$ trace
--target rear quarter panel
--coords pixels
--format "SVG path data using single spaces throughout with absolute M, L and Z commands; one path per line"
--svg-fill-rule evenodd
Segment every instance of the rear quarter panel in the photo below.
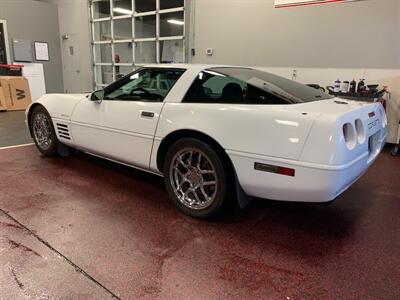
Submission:
M 369 151 L 368 146 L 368 141 L 369 137 L 380 131 L 380 138 L 385 141 L 387 134 L 387 128 L 382 126 L 382 121 L 379 114 L 380 107 L 379 103 L 370 104 L 360 103 L 348 104 L 345 111 L 328 113 L 328 111 L 316 119 L 304 148 L 303 152 L 300 158 L 301 161 L 334 166 L 343 165 L 350 163 L 355 160 L 367 155 Z M 355 120 L 360 119 L 363 125 L 365 134 L 363 139 L 357 139 L 356 144 L 353 148 L 349 149 L 346 145 L 343 133 L 343 125 L 350 122 L 355 128 Z M 374 116 L 370 118 L 369 113 L 374 112 Z M 370 127 L 373 122 L 376 126 Z
M 316 114 L 304 115 L 300 112 L 291 110 L 289 106 L 278 106 L 222 104 L 176 103 L 166 103 L 163 109 L 156 134 L 155 145 L 156 151 L 162 139 L 172 132 L 183 129 L 189 129 L 199 131 L 213 138 L 226 150 L 297 160 L 300 156 L 309 132 Z M 153 158 L 152 166 L 156 165 Z

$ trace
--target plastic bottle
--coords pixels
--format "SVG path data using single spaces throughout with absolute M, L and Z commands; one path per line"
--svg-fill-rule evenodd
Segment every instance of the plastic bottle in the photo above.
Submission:
M 356 93 L 356 89 L 357 83 L 354 78 L 350 83 L 350 93 Z
M 364 79 L 360 79 L 359 83 L 358 81 L 357 92 L 359 93 L 365 90 L 365 84 Z
M 340 88 L 341 82 L 338 78 L 335 82 L 334 87 L 334 93 L 338 93 L 340 92 Z
M 344 93 L 348 93 L 349 91 L 349 81 L 343 81 L 341 87 L 341 92 Z

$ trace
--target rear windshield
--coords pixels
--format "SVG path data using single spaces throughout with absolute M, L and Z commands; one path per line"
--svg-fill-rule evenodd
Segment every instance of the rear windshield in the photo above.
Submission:
M 320 90 L 315 89 L 291 80 L 262 71 L 248 68 L 240 68 L 224 67 L 222 68 L 212 68 L 202 71 L 195 80 L 184 99 L 185 102 L 227 103 L 250 104 L 292 104 L 308 102 L 334 98 Z

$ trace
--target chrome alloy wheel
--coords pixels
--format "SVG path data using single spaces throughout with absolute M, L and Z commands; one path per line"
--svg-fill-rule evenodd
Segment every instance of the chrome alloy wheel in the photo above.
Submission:
M 32 128 L 35 140 L 40 148 L 43 150 L 47 150 L 51 147 L 52 141 L 52 131 L 50 122 L 45 114 L 41 112 L 37 112 L 39 113 L 35 114 L 32 123 Z
M 213 165 L 208 157 L 200 150 L 192 148 L 187 148 L 177 152 L 171 161 L 170 170 L 170 182 L 174 192 L 182 204 L 190 209 L 199 210 L 209 207 L 215 199 L 217 192 L 218 184 L 218 180 L 214 165 Z

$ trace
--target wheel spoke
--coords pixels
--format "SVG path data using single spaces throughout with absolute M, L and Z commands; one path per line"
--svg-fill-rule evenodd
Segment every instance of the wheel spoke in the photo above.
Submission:
M 206 186 L 215 185 L 216 183 L 216 181 L 209 181 L 207 182 L 203 182 L 202 186 Z
M 191 192 L 193 194 L 194 193 L 192 189 L 191 188 L 187 188 L 189 189 L 185 192 L 184 196 L 184 200 L 185 198 L 187 202 L 188 201 L 190 205 L 193 205 L 195 201 L 195 200 L 189 197 L 188 197 Z
M 190 166 L 192 166 L 193 152 L 194 151 L 190 151 L 189 153 L 188 164 Z
M 186 169 L 190 166 L 182 160 L 182 158 L 181 156 L 178 160 L 178 164 L 179 163 L 184 167 L 185 167 Z
M 183 194 L 184 199 L 187 199 L 189 192 L 190 194 L 190 189 L 188 188 Z
M 197 162 L 197 166 L 198 170 L 203 171 L 201 169 L 201 165 L 202 155 L 203 154 L 199 153 Z
M 176 173 L 182 177 L 186 177 L 185 176 L 179 169 L 180 168 L 175 167 L 174 169 Z
M 207 202 L 210 198 L 207 194 L 203 186 L 201 186 L 200 189 L 206 201 L 207 199 Z
M 194 190 L 192 193 L 194 194 L 198 205 L 199 204 L 201 203 L 200 197 L 199 199 L 197 192 Z
M 174 168 L 175 174 L 175 180 L 177 187 L 181 189 L 183 184 L 187 181 L 187 180 L 184 174 L 176 167 Z M 179 181 L 179 177 L 180 175 L 181 179 Z
M 213 170 L 200 170 L 201 174 L 205 175 L 208 174 L 215 174 L 215 171 Z

